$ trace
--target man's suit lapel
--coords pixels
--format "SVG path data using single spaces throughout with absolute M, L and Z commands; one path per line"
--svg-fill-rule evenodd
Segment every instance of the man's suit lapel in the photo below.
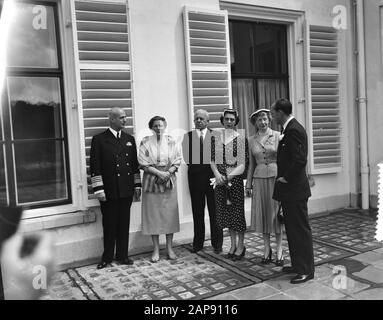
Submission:
M 203 148 L 204 146 L 204 154 L 206 154 L 210 152 L 211 148 L 211 131 L 208 129 L 205 136 L 204 141 Z
M 283 134 L 286 135 L 287 133 L 291 128 L 292 127 L 294 126 L 297 120 L 294 118 L 288 123 L 288 124 L 286 128 L 284 129 Z
M 118 153 L 122 152 L 125 147 L 126 147 L 129 142 L 129 137 L 126 133 L 121 131 L 121 135 L 120 142 L 118 144 Z
M 196 129 L 191 132 L 192 139 L 191 137 L 192 151 L 192 163 L 195 164 L 199 164 L 200 162 L 200 139 L 198 135 Z M 203 153 L 204 163 L 210 163 L 211 141 L 211 132 L 208 128 L 205 136 L 203 144 Z

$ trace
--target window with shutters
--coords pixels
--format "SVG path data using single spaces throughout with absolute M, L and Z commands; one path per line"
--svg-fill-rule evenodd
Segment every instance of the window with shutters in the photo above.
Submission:
M 310 128 L 309 133 L 311 137 L 311 143 L 310 170 L 312 174 L 339 172 L 342 165 L 341 130 L 339 88 L 338 40 L 338 36 L 337 32 L 334 28 L 321 26 L 315 26 L 311 25 L 309 28 L 308 37 L 309 42 L 308 51 L 309 60 L 308 77 L 310 83 L 308 95 L 309 97 Z
M 71 202 L 68 156 L 68 141 L 66 132 L 63 78 L 57 8 L 57 4 L 53 2 L 38 2 L 12 2 L 14 16 L 9 27 L 8 43 L 6 57 L 7 64 L 6 77 L 1 97 L 0 132 L 0 202 L 12 205 L 26 205 L 31 208 L 43 207 L 62 204 Z M 44 15 L 44 19 L 35 19 L 38 14 Z
M 188 82 L 188 89 L 190 121 L 190 126 L 192 126 L 193 114 L 196 110 L 202 108 L 209 112 L 210 116 L 210 128 L 222 127 L 219 119 L 224 109 L 232 107 L 231 96 L 230 52 L 229 48 L 227 11 L 209 11 L 184 7 L 184 25 L 185 41 L 186 63 Z
M 87 169 L 88 191 L 89 198 L 93 198 L 89 174 L 89 158 L 91 141 L 93 136 L 109 128 L 108 111 L 113 107 L 122 107 L 127 113 L 127 131 L 132 134 L 133 130 L 132 95 L 132 83 L 129 41 L 128 14 L 126 3 L 104 3 L 89 1 L 71 1 L 74 9 L 74 18 L 76 22 L 73 28 L 75 43 L 75 50 L 77 67 L 79 71 L 78 80 L 79 108 L 82 127 L 83 159 Z

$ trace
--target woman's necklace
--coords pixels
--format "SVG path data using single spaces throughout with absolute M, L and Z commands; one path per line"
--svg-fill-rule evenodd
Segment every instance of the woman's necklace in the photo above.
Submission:
M 269 136 L 269 133 L 267 129 L 264 132 L 258 131 L 258 136 L 262 144 L 266 141 L 268 136 Z
M 258 135 L 262 137 L 265 136 L 269 135 L 268 129 L 267 129 L 263 132 L 260 130 L 258 131 Z

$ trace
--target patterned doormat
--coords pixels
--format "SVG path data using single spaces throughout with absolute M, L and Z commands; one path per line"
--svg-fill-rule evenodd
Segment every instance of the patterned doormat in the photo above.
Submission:
M 347 212 L 338 212 L 325 216 L 311 219 L 310 222 L 312 228 L 313 238 L 325 242 L 325 243 L 346 249 L 350 249 L 356 252 L 365 252 L 383 247 L 383 242 L 375 241 L 376 227 L 377 223 L 376 218 L 360 215 L 356 212 Z
M 49 288 L 47 292 L 44 296 L 39 299 L 44 300 L 87 300 L 87 298 L 82 287 L 81 289 L 67 272 L 57 272 L 52 279 Z
M 134 256 L 134 265 L 121 265 L 117 263 L 112 263 L 112 267 L 97 270 L 95 265 L 66 270 L 72 281 L 82 292 L 86 299 L 119 300 L 200 300 L 229 291 L 253 284 L 254 282 L 238 274 L 224 268 L 188 251 L 181 246 L 174 249 L 179 258 L 175 261 L 162 259 L 156 263 L 150 263 L 151 253 Z
M 253 276 L 249 279 L 259 278 L 264 281 L 283 274 L 282 272 L 282 268 L 275 265 L 276 254 L 275 239 L 274 235 L 271 238 L 271 244 L 273 252 L 273 262 L 265 265 L 261 263 L 264 247 L 262 235 L 261 235 L 251 231 L 245 233 L 245 239 L 246 253 L 244 258 L 239 261 L 233 261 L 225 257 L 230 248 L 230 237 L 224 237 L 223 249 L 223 253 L 219 254 L 215 254 L 212 247 L 205 247 L 203 251 L 199 251 L 198 255 L 215 262 L 232 270 L 240 270 L 243 274 Z M 355 253 L 342 249 L 338 249 L 323 243 L 315 242 L 313 244 L 314 252 L 314 261 L 315 265 L 323 264 L 332 261 L 348 257 Z M 283 253 L 285 266 L 291 264 L 288 246 L 285 234 L 282 244 L 283 244 Z M 192 250 L 190 244 L 187 249 Z

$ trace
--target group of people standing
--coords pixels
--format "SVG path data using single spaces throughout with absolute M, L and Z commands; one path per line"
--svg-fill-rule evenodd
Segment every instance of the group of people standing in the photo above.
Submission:
M 276 265 L 283 266 L 282 234 L 285 227 L 292 267 L 282 267 L 284 272 L 297 274 L 290 282 L 301 283 L 314 278 L 314 265 L 312 239 L 307 210 L 307 202 L 311 194 L 305 170 L 307 161 L 307 136 L 305 130 L 292 115 L 292 104 L 284 98 L 273 103 L 271 110 L 259 109 L 250 116 L 251 123 L 255 126 L 256 133 L 248 139 L 242 130 L 236 130 L 240 119 L 236 110 L 226 108 L 220 119 L 224 130 L 212 130 L 208 128 L 209 114 L 204 110 L 197 110 L 194 115 L 195 129 L 185 134 L 181 145 L 165 132 L 167 124 L 165 118 L 156 115 L 148 123 L 154 134 L 143 138 L 137 152 L 136 145 L 133 137 L 122 131 L 126 118 L 123 109 L 113 108 L 109 114 L 110 128 L 93 138 L 90 157 L 90 169 L 94 193 L 100 201 L 103 220 L 104 242 L 104 253 L 97 268 L 105 268 L 113 259 L 115 246 L 117 260 L 127 265 L 134 262 L 128 258 L 130 207 L 134 197 L 139 200 L 142 191 L 142 233 L 152 237 L 153 247 L 151 261 L 155 264 L 160 258 L 159 235 L 166 234 L 167 259 L 177 259 L 173 246 L 173 234 L 180 230 L 176 173 L 183 160 L 188 166 L 188 180 L 194 224 L 193 253 L 203 250 L 205 238 L 205 206 L 207 202 L 210 221 L 211 243 L 216 254 L 222 253 L 223 229 L 229 229 L 231 244 L 225 257 L 234 261 L 242 260 L 247 250 L 244 243 L 246 227 L 244 196 L 252 197 L 250 228 L 264 235 L 264 254 L 261 263 L 267 264 L 273 261 L 269 234 L 276 234 Z M 282 134 L 270 128 L 271 117 L 283 128 Z M 276 215 L 281 208 L 284 215 L 284 227 Z M 141 185 L 140 169 L 144 171 Z M 247 185 L 244 191 L 244 178 Z

